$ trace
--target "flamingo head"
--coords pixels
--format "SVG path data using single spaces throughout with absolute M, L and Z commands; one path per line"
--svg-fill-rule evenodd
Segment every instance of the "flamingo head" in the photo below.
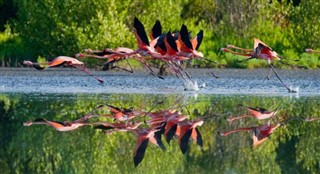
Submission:
M 22 125 L 24 126 L 28 126 L 32 125 L 32 121 L 26 121 L 28 122 L 23 122 Z
M 310 53 L 314 51 L 313 50 L 309 48 L 305 49 L 305 53 L 306 52 Z
M 84 52 L 88 53 L 92 53 L 93 51 L 90 49 L 84 49 Z
M 25 65 L 32 66 L 34 64 L 30 61 L 23 61 L 24 66 Z
M 76 58 L 81 58 L 85 57 L 85 55 L 80 53 L 76 54 L 75 55 Z
M 194 50 L 193 52 L 193 56 L 197 58 L 203 58 L 204 56 L 202 52 L 198 52 Z
M 233 45 L 228 45 L 225 47 L 230 48 L 235 48 L 235 46 Z
M 226 48 L 220 48 L 220 51 L 227 52 L 228 52 L 228 49 Z

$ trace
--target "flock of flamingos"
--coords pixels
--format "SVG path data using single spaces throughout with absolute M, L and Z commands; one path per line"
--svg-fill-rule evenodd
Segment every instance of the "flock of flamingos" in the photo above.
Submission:
M 74 121 L 49 121 L 44 118 L 40 118 L 22 123 L 25 127 L 35 124 L 42 124 L 50 126 L 54 128 L 58 131 L 71 131 L 83 126 L 94 126 L 95 129 L 100 129 L 106 134 L 110 134 L 116 132 L 133 132 L 137 137 L 136 145 L 133 156 L 135 166 L 139 165 L 143 159 L 149 142 L 165 150 L 166 148 L 162 140 L 162 135 L 168 144 L 176 136 L 182 153 L 186 153 L 189 147 L 189 141 L 192 140 L 202 148 L 203 140 L 198 127 L 204 124 L 205 120 L 213 116 L 208 116 L 195 119 L 188 119 L 188 117 L 173 109 L 173 107 L 165 110 L 154 111 L 150 110 L 121 108 L 105 104 L 107 105 L 101 105 L 86 115 Z M 115 49 L 94 50 L 86 49 L 84 54 L 76 54 L 77 58 L 88 57 L 107 60 L 107 63 L 116 62 L 122 60 L 127 61 L 130 69 L 116 67 L 130 72 L 134 72 L 128 61 L 129 58 L 136 60 L 146 67 L 152 75 L 162 78 L 164 78 L 153 71 L 149 63 L 155 60 L 163 62 L 170 70 L 173 74 L 183 81 L 185 85 L 197 85 L 184 67 L 182 63 L 189 63 L 193 59 L 197 59 L 206 63 L 210 60 L 205 59 L 203 54 L 197 51 L 203 39 L 203 30 L 199 31 L 195 37 L 191 38 L 188 30 L 186 26 L 182 25 L 180 31 L 163 33 L 160 22 L 156 21 L 149 35 L 150 41 L 143 25 L 136 17 L 134 20 L 134 33 L 139 47 L 135 50 L 129 48 L 119 47 Z M 286 119 L 276 124 L 271 124 L 269 120 L 277 114 L 280 104 L 273 112 L 263 108 L 254 108 L 240 105 L 245 108 L 248 114 L 240 116 L 227 117 L 227 121 L 230 122 L 247 117 L 252 117 L 260 120 L 269 119 L 265 124 L 253 127 L 245 127 L 218 133 L 222 136 L 227 136 L 232 133 L 243 131 L 249 131 L 253 132 L 253 146 L 255 147 L 263 142 L 279 127 L 285 125 L 292 120 L 300 120 L 308 122 L 318 120 L 316 117 L 306 118 L 299 117 Z M 227 52 L 248 57 L 244 61 L 255 58 L 260 59 L 265 59 L 270 67 L 267 77 L 273 71 L 284 87 L 291 93 L 297 92 L 285 84 L 275 70 L 271 63 L 272 61 L 282 59 L 279 55 L 263 42 L 254 38 L 254 49 L 245 49 L 230 45 L 225 48 L 221 48 L 221 51 Z M 105 81 L 94 75 L 86 68 L 82 62 L 75 58 L 64 56 L 60 56 L 49 62 L 43 63 L 36 63 L 28 61 L 22 62 L 25 64 L 40 70 L 50 67 L 62 66 L 72 66 L 80 69 L 96 79 L 101 83 Z M 101 121 L 93 122 L 87 121 L 94 117 L 107 117 L 114 121 L 106 122 Z M 306 49 L 306 52 L 318 52 L 311 49 Z M 102 115 L 101 111 L 108 111 Z M 215 77 L 213 72 L 210 73 Z
M 226 114 L 220 114 L 200 117 L 195 119 L 189 119 L 187 115 L 180 114 L 182 113 L 174 109 L 175 105 L 165 110 L 152 111 L 153 108 L 147 111 L 142 109 L 124 108 L 119 108 L 115 106 L 105 104 L 99 106 L 89 113 L 82 117 L 74 121 L 68 122 L 70 121 L 50 121 L 44 118 L 38 118 L 32 121 L 23 122 L 24 127 L 39 124 L 48 125 L 61 132 L 72 131 L 83 126 L 92 126 L 96 129 L 102 130 L 107 135 L 116 132 L 131 132 L 135 134 L 137 138 L 133 156 L 134 164 L 136 168 L 142 161 L 149 142 L 155 145 L 165 151 L 166 147 L 162 141 L 162 135 L 167 143 L 168 145 L 173 138 L 177 137 L 181 151 L 184 155 L 188 151 L 190 139 L 201 147 L 203 146 L 203 139 L 198 128 L 204 124 L 205 120 Z M 236 116 L 230 116 L 225 119 L 229 122 L 232 122 L 247 117 L 251 117 L 255 119 L 262 120 L 270 119 L 265 124 L 252 127 L 244 127 L 222 132 L 218 132 L 220 136 L 227 136 L 233 133 L 244 131 L 252 132 L 253 147 L 255 147 L 266 141 L 269 136 L 278 128 L 285 125 L 290 121 L 295 120 L 299 120 L 307 122 L 315 121 L 320 119 L 320 117 L 309 117 L 305 118 L 301 117 L 296 117 L 288 118 L 280 122 L 271 125 L 271 119 L 277 114 L 281 104 L 274 110 L 270 111 L 264 108 L 256 107 L 257 108 L 240 105 L 239 106 L 247 110 L 247 114 Z M 92 118 L 98 118 L 98 121 L 87 121 Z M 105 118 L 109 121 L 99 121 L 101 117 Z
M 134 50 L 129 48 L 121 47 L 114 49 L 107 48 L 103 50 L 84 49 L 85 54 L 79 53 L 74 58 L 66 56 L 60 56 L 49 62 L 38 63 L 29 61 L 24 61 L 23 64 L 27 66 L 32 66 L 39 70 L 41 70 L 49 67 L 64 66 L 70 66 L 78 68 L 96 79 L 101 83 L 104 83 L 104 80 L 94 75 L 85 67 L 83 62 L 82 62 L 75 58 L 92 58 L 108 60 L 105 63 L 112 63 L 124 60 L 128 62 L 129 69 L 113 66 L 113 68 L 118 68 L 126 71 L 133 72 L 131 65 L 129 63 L 128 58 L 133 59 L 139 62 L 150 71 L 151 74 L 163 79 L 163 77 L 154 72 L 154 71 L 150 65 L 150 61 L 160 61 L 166 65 L 172 73 L 184 82 L 185 88 L 187 90 L 199 90 L 198 84 L 190 75 L 183 64 L 190 64 L 191 59 L 196 59 L 202 61 L 207 65 L 208 59 L 204 58 L 203 53 L 197 51 L 202 42 L 203 36 L 203 30 L 200 30 L 194 38 L 191 38 L 190 33 L 185 25 L 182 25 L 180 31 L 174 32 L 162 32 L 162 27 L 159 20 L 156 21 L 149 35 L 150 41 L 143 25 L 138 18 L 134 18 L 134 32 L 138 46 L 138 48 Z M 282 81 L 282 80 L 272 65 L 271 62 L 275 60 L 281 60 L 281 56 L 280 56 L 268 46 L 260 40 L 255 38 L 254 41 L 254 49 L 245 49 L 233 45 L 229 45 L 225 48 L 221 48 L 222 51 L 247 57 L 244 61 L 256 58 L 266 60 L 270 68 L 267 76 L 268 80 L 272 70 L 283 86 L 287 89 L 289 93 L 297 93 L 299 89 L 293 89 Z M 306 52 L 320 52 L 310 49 L 306 49 Z M 218 78 L 212 71 L 211 73 L 214 77 Z

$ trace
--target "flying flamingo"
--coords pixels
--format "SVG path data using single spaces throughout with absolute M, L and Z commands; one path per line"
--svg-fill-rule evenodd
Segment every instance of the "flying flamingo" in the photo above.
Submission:
M 257 38 L 254 38 L 254 48 L 253 50 L 247 49 L 245 49 L 231 45 L 226 46 L 229 47 L 227 48 L 221 48 L 220 50 L 225 52 L 229 52 L 233 54 L 244 56 L 245 56 L 249 57 L 244 60 L 245 61 L 255 58 L 260 59 L 265 59 L 271 69 L 275 74 L 284 87 L 288 90 L 289 93 L 297 93 L 297 91 L 290 88 L 284 83 L 278 74 L 275 70 L 271 63 L 271 61 L 276 60 L 281 60 L 281 57 L 274 51 L 268 46 Z M 244 51 L 245 53 L 236 52 L 229 49 L 228 48 L 232 48 Z M 269 78 L 270 70 L 269 72 L 266 78 Z
M 113 118 L 119 122 L 123 121 L 127 121 L 145 112 L 140 111 L 136 110 L 134 110 L 131 108 L 119 108 L 108 104 L 104 105 L 102 105 L 108 108 L 111 113 L 112 114 L 103 114 L 98 116 L 102 116 L 111 117 Z
M 38 118 L 33 121 L 28 121 L 23 123 L 23 126 L 29 126 L 37 124 L 42 124 L 50 126 L 54 128 L 58 131 L 64 132 L 67 131 L 71 131 L 83 126 L 88 125 L 92 125 L 92 123 L 88 123 L 84 122 L 86 121 L 94 116 L 91 112 L 83 117 L 72 122 L 69 122 L 49 121 L 43 118 Z
M 93 124 L 98 126 L 95 126 L 95 129 L 100 129 L 104 130 L 104 132 L 108 134 L 113 132 L 115 131 L 124 132 L 136 130 L 142 123 L 143 122 L 133 123 L 129 123 L 131 122 L 125 123 L 115 123 L 101 122 L 97 122 Z
M 278 107 L 275 111 L 268 111 L 267 109 L 259 107 L 254 108 L 250 107 L 244 106 L 247 110 L 250 113 L 248 114 L 243 115 L 241 116 L 233 117 L 229 117 L 228 116 L 227 121 L 231 122 L 235 120 L 247 117 L 253 117 L 259 120 L 261 120 L 269 118 L 275 115 L 276 115 Z M 242 104 L 241 106 L 243 106 Z
M 134 32 L 138 45 L 138 49 L 134 51 L 142 56 L 150 56 L 153 58 L 161 56 L 161 54 L 155 51 L 154 47 L 157 41 L 157 39 L 153 39 L 155 40 L 151 43 L 149 41 L 143 25 L 139 20 L 139 19 L 135 17 L 134 20 Z M 142 57 L 136 59 L 145 66 L 151 73 L 151 74 L 160 78 L 162 79 L 164 78 L 160 76 L 155 73 Z
M 203 38 L 203 30 L 200 30 L 195 37 L 191 40 L 190 39 L 189 31 L 188 30 L 186 26 L 186 25 L 183 24 L 181 27 L 178 37 L 177 42 L 179 52 L 178 55 L 183 56 L 190 58 L 197 58 L 200 60 L 202 60 L 198 58 L 203 58 L 204 56 L 202 52 L 198 52 L 197 50 L 198 50 L 202 42 Z M 206 61 L 211 62 L 213 62 L 208 59 L 204 58 L 202 61 L 206 66 L 207 68 L 208 66 L 208 65 Z M 211 73 L 213 77 L 218 78 L 213 72 L 209 72 Z
M 87 53 L 91 53 L 89 54 L 81 54 L 83 53 L 76 54 L 76 57 L 79 58 L 89 58 L 104 59 L 108 59 L 107 63 L 105 64 L 117 62 L 122 60 L 126 60 L 131 70 L 117 66 L 113 66 L 110 68 L 114 69 L 115 68 L 127 71 L 131 73 L 133 73 L 133 69 L 128 60 L 129 57 L 135 58 L 137 55 L 135 51 L 129 48 L 121 47 L 119 47 L 114 50 L 110 49 L 98 50 L 85 49 L 84 51 Z
M 311 49 L 309 48 L 305 49 L 305 52 L 310 53 L 320 53 L 320 51 Z
M 227 136 L 233 133 L 239 132 L 242 131 L 252 131 L 253 133 L 253 147 L 256 147 L 265 141 L 274 131 L 282 125 L 281 123 L 274 124 L 266 123 L 265 125 L 253 127 L 249 127 L 239 128 L 229 131 L 223 132 L 219 132 L 220 136 Z
M 29 61 L 23 61 L 24 66 L 25 65 L 32 66 L 37 69 L 40 70 L 42 70 L 48 67 L 66 66 L 69 66 L 77 68 L 83 71 L 91 76 L 97 80 L 101 83 L 105 83 L 103 82 L 105 81 L 93 75 L 87 68 L 82 65 L 84 65 L 83 62 L 80 61 L 74 58 L 66 56 L 61 56 L 57 57 L 49 62 L 37 63 Z

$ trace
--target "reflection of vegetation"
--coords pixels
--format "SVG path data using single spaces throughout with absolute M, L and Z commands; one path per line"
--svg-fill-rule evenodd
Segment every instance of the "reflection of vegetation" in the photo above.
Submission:
M 201 151 L 195 143 L 190 143 L 191 147 L 186 155 L 181 154 L 176 138 L 168 147 L 166 152 L 150 144 L 146 152 L 145 158 L 138 168 L 134 168 L 132 155 L 135 144 L 135 135 L 128 133 L 116 133 L 109 135 L 105 135 L 89 126 L 72 132 L 62 133 L 46 126 L 21 127 L 19 122 L 41 117 L 54 120 L 73 120 L 87 113 L 101 103 L 108 103 L 116 106 L 140 108 L 147 110 L 157 107 L 153 110 L 165 109 L 173 105 L 180 96 L 172 95 L 168 96 L 162 95 L 127 95 L 106 94 L 93 96 L 68 96 L 4 95 L 0 96 L 1 118 L 7 117 L 12 119 L 1 120 L 0 149 L 0 167 L 3 173 L 115 173 L 181 173 L 185 172 L 192 173 L 216 173 L 220 172 L 227 173 L 296 173 L 315 172 L 319 170 L 318 165 L 320 158 L 319 146 L 320 142 L 318 124 L 317 122 L 308 123 L 293 122 L 276 130 L 272 136 L 258 148 L 252 149 L 251 133 L 240 133 L 224 137 L 219 137 L 216 130 L 228 130 L 238 127 L 259 125 L 265 123 L 251 118 L 235 121 L 229 126 L 224 116 L 217 116 L 208 121 L 199 129 L 204 139 L 204 146 Z M 292 116 L 318 116 L 320 112 L 317 106 L 320 100 L 312 97 L 290 100 L 280 97 L 238 96 L 209 96 L 199 95 L 197 99 L 191 97 L 182 99 L 177 106 L 176 109 L 195 118 L 200 116 L 224 113 L 228 116 L 241 114 L 245 112 L 236 105 L 241 104 L 252 106 L 270 107 L 274 108 L 283 101 L 282 108 L 277 117 L 273 118 L 271 122 L 276 122 Z M 161 100 L 164 104 L 158 104 Z

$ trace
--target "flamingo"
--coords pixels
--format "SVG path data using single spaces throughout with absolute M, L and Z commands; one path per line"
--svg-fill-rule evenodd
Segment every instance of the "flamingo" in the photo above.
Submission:
M 179 55 L 187 57 L 201 58 L 204 57 L 203 53 L 199 52 L 197 52 L 197 50 L 199 47 L 202 41 L 203 35 L 203 30 L 200 31 L 197 35 L 192 41 L 191 43 L 190 39 L 189 34 L 187 27 L 183 24 L 181 27 L 178 38 L 178 40 L 180 44 L 180 51 Z
M 93 124 L 98 126 L 95 126 L 95 129 L 100 129 L 104 130 L 105 133 L 111 133 L 115 131 L 125 132 L 130 131 L 136 130 L 142 123 L 143 122 L 133 123 L 114 123 L 102 122 L 98 122 Z
M 178 55 L 184 56 L 190 58 L 203 58 L 204 56 L 202 52 L 198 52 L 197 50 L 198 50 L 202 42 L 203 38 L 203 30 L 200 30 L 195 37 L 191 40 L 190 41 L 190 36 L 187 28 L 186 25 L 183 24 L 181 27 L 178 37 L 177 42 L 179 52 Z M 208 65 L 206 61 L 213 62 L 208 59 L 204 58 L 202 62 L 208 67 Z M 213 72 L 209 72 L 211 73 L 213 77 L 218 78 Z
M 142 114 L 143 112 L 138 111 L 131 108 L 127 109 L 128 108 L 120 108 L 107 104 L 103 106 L 109 107 L 108 108 L 111 113 L 112 114 L 103 114 L 98 116 L 104 116 L 111 117 L 118 121 L 119 122 L 123 121 L 127 121 L 137 116 L 138 115 Z
M 270 70 L 267 76 L 268 80 L 271 69 L 275 74 L 276 76 L 282 84 L 288 91 L 290 93 L 297 93 L 297 91 L 290 88 L 284 83 L 276 71 L 271 63 L 271 61 L 276 60 L 281 60 L 281 56 L 280 56 L 268 46 L 257 38 L 254 38 L 254 48 L 253 50 L 247 49 L 245 49 L 231 45 L 226 46 L 229 47 L 227 48 L 222 48 L 219 50 L 226 52 L 230 52 L 230 53 L 243 56 L 247 56 L 249 58 L 247 58 L 243 61 L 246 61 L 254 58 L 266 60 L 270 68 Z M 236 52 L 229 49 L 228 48 L 232 48 L 240 50 L 241 50 L 245 53 Z
M 220 136 L 227 136 L 233 133 L 239 132 L 242 131 L 252 131 L 253 133 L 253 147 L 256 147 L 262 143 L 278 128 L 282 125 L 281 123 L 273 124 L 267 123 L 261 126 L 251 127 L 238 128 L 230 131 L 223 132 L 219 132 Z
M 227 136 L 233 133 L 244 131 L 252 131 L 253 133 L 253 147 L 256 147 L 265 141 L 275 130 L 281 126 L 286 125 L 289 121 L 296 120 L 300 120 L 308 122 L 311 121 L 317 120 L 318 119 L 309 118 L 295 117 L 291 117 L 293 118 L 289 118 L 281 122 L 274 124 L 270 124 L 269 120 L 266 124 L 259 126 L 251 127 L 247 127 L 239 128 L 224 132 L 217 132 L 221 135 L 219 136 Z
M 309 48 L 305 49 L 305 52 L 310 53 L 320 53 L 320 51 L 311 49 L 312 48 Z
M 57 57 L 49 62 L 37 63 L 29 61 L 23 61 L 23 64 L 28 66 L 32 66 L 38 70 L 42 70 L 49 67 L 65 66 L 71 66 L 79 69 L 83 71 L 91 76 L 97 80 L 101 83 L 105 83 L 103 82 L 105 81 L 93 75 L 87 68 L 83 66 L 84 64 L 84 63 L 74 58 L 66 56 L 61 56 Z
M 275 115 L 276 115 L 278 107 L 275 111 L 268 111 L 267 109 L 259 107 L 254 108 L 250 107 L 244 106 L 247 110 L 250 113 L 248 114 L 243 115 L 241 116 L 233 117 L 229 117 L 228 116 L 227 121 L 231 122 L 235 120 L 247 117 L 253 117 L 259 120 L 261 120 L 269 118 Z M 242 104 L 241 106 L 243 106 Z
M 134 50 L 133 50 L 129 48 L 121 47 L 119 47 L 114 50 L 110 49 L 98 50 L 85 49 L 85 51 L 86 53 L 90 53 L 92 54 L 81 54 L 83 53 L 76 54 L 76 57 L 79 58 L 85 58 L 83 57 L 90 58 L 103 59 L 107 59 L 109 60 L 105 63 L 108 64 L 116 62 L 123 60 L 126 60 L 130 68 L 130 70 L 128 69 L 116 66 L 112 66 L 111 69 L 115 68 L 127 71 L 128 72 L 133 73 L 133 69 L 128 60 L 129 57 L 135 58 L 137 56 Z
M 155 39 L 151 44 L 149 41 L 143 25 L 136 16 L 134 19 L 134 33 L 138 44 L 138 48 L 135 52 L 143 56 L 150 56 L 154 58 L 157 57 L 161 56 L 161 54 L 155 51 L 154 47 L 152 47 L 156 44 L 157 40 Z M 151 74 L 158 77 L 159 78 L 163 79 L 164 78 L 160 76 L 155 74 L 153 70 L 148 66 L 144 59 L 141 58 L 137 60 L 144 65 L 144 66 L 150 70 Z M 150 46 L 151 45 L 153 46 Z
M 47 125 L 52 127 L 58 131 L 62 132 L 71 131 L 83 126 L 88 125 L 92 125 L 92 123 L 87 123 L 81 122 L 84 120 L 82 119 L 78 121 L 77 120 L 73 122 L 65 122 L 53 121 L 49 121 L 43 118 L 38 118 L 33 121 L 28 121 L 23 123 L 23 126 L 29 126 L 37 124 L 42 124 Z M 89 118 L 91 117 L 91 114 L 90 117 L 88 116 L 85 120 Z

